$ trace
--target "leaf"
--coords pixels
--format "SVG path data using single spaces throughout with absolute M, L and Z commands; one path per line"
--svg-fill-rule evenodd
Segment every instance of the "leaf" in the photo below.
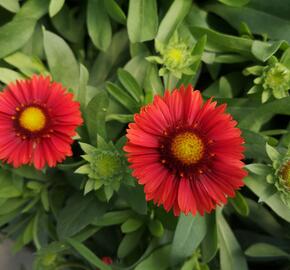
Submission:
M 123 69 L 118 69 L 118 78 L 121 83 L 130 95 L 134 98 L 136 102 L 140 102 L 143 96 L 143 92 L 137 81 L 134 78 L 129 72 Z
M 117 254 L 119 258 L 124 258 L 130 254 L 138 245 L 144 231 L 143 228 L 132 233 L 126 234 L 122 240 L 118 248 Z
M 216 220 L 216 216 L 215 212 L 213 213 L 205 216 L 206 222 L 207 232 L 205 237 L 202 242 L 201 248 L 202 254 L 202 261 L 206 263 L 207 263 L 212 260 L 216 254 L 218 250 L 217 227 Z
M 125 25 L 126 23 L 126 16 L 123 11 L 120 7 L 116 2 L 115 0 L 105 0 L 105 6 L 107 11 L 111 18 L 115 20 L 115 21 Z
M 20 52 L 17 52 L 4 58 L 4 61 L 17 68 L 24 74 L 29 77 L 33 75 L 34 74 L 48 74 L 48 73 L 44 65 L 41 61 L 41 60 L 35 57 L 29 56 L 25 54 Z
M 174 236 L 172 246 L 171 258 L 173 265 L 177 265 L 183 261 L 193 253 L 197 248 L 206 235 L 206 228 L 207 230 L 205 218 L 197 214 L 194 218 L 191 214 L 187 216 L 182 214 L 179 219 L 176 230 Z
M 157 32 L 158 26 L 158 20 L 157 7 L 156 0 L 130 0 L 129 5 L 127 25 L 128 32 L 129 38 L 132 43 L 138 42 L 142 42 L 154 39 Z
M 220 259 L 221 269 L 226 270 L 246 270 L 248 269 L 246 260 L 240 247 L 231 229 L 226 221 L 223 216 L 221 212 L 218 212 L 218 236 L 220 247 Z
M 13 180 L 13 178 L 10 172 L 1 170 L 0 173 L 0 198 L 14 198 L 20 196 L 22 193 L 22 188 L 18 186 L 18 181 L 14 183 Z M 22 179 L 20 177 L 19 181 L 22 183 Z
M 138 111 L 138 103 L 121 88 L 115 84 L 108 82 L 106 86 L 106 88 L 110 95 L 113 97 L 121 104 L 127 109 L 131 112 L 134 113 Z
M 167 259 L 170 257 L 171 245 L 166 245 L 152 252 L 151 255 L 144 260 L 136 266 L 135 270 L 165 270 L 169 268 L 170 266 L 170 260 Z
M 3 204 L 1 204 L 0 213 L 1 217 L 3 215 L 6 215 L 13 212 L 18 209 L 19 212 L 19 208 L 26 202 L 26 199 L 14 198 L 16 199 L 10 199 L 6 200 Z
M 65 87 L 75 89 L 79 88 L 79 66 L 72 51 L 65 41 L 62 38 L 51 32 L 44 30 L 43 35 L 44 33 L 44 47 L 49 67 L 54 80 L 63 83 Z
M 6 68 L 0 68 L 0 81 L 4 83 L 4 84 L 8 84 L 12 82 L 16 82 L 14 81 L 19 80 L 26 78 L 23 75 L 13 70 Z
M 156 38 L 157 41 L 162 43 L 165 44 L 167 43 L 177 28 L 182 22 L 190 10 L 191 4 L 192 6 L 192 1 L 190 0 L 174 0 L 169 9 L 162 20 L 159 27 Z M 156 47 L 156 42 L 155 45 Z
M 104 1 L 108 1 L 106 0 L 90 0 L 88 1 L 87 12 L 87 26 L 89 35 L 93 43 L 97 48 L 101 50 L 106 51 L 110 45 L 112 36 L 112 30 L 110 20 L 107 14 L 107 12 L 104 5 Z
M 221 17 L 225 20 L 236 29 L 239 29 L 240 25 L 240 22 L 245 22 L 254 34 L 262 34 L 267 33 L 272 39 L 277 40 L 283 40 L 290 41 L 289 35 L 290 31 L 290 22 L 286 19 L 277 14 L 272 14 L 271 9 L 276 9 L 276 3 L 270 3 L 270 5 L 263 5 L 264 2 L 255 1 L 252 0 L 253 4 L 248 6 L 235 8 L 219 4 L 214 4 L 206 6 L 206 9 L 216 14 Z M 284 9 L 289 10 L 289 5 L 285 5 Z M 263 6 L 268 10 L 263 10 Z M 276 30 L 279 29 L 279 31 Z
M 273 147 L 267 143 L 266 146 L 266 151 L 268 155 L 272 161 L 277 161 L 281 159 L 282 158 L 279 152 Z
M 237 7 L 241 7 L 245 5 L 251 1 L 249 0 L 217 0 L 220 2 L 226 5 L 231 6 Z
M 236 194 L 237 195 L 233 198 L 230 198 L 229 201 L 232 205 L 238 214 L 245 217 L 249 215 L 249 207 L 245 199 L 241 193 L 237 191 Z
M 71 238 L 69 239 L 67 239 L 68 244 L 70 244 L 83 258 L 94 266 L 100 269 L 101 270 L 109 270 L 112 268 L 105 264 L 104 264 L 100 258 L 99 258 L 90 250 L 84 245 L 80 242 Z
M 110 46 L 106 52 L 100 52 L 97 57 L 90 71 L 90 85 L 96 85 L 101 84 L 105 81 L 112 69 L 126 58 L 127 54 L 126 50 L 128 45 L 128 40 L 127 31 L 121 30 L 114 35 Z
M 280 197 L 280 195 L 277 191 L 277 193 L 270 197 L 265 200 L 265 203 L 278 215 L 289 222 L 290 222 L 290 213 L 289 209 L 282 201 Z M 264 177 L 252 176 L 250 175 L 244 179 L 245 182 L 248 188 L 255 194 L 259 197 L 262 197 L 262 195 L 264 191 L 269 185 Z
M 264 62 L 266 61 L 278 51 L 281 46 L 285 44 L 285 41 L 275 41 L 277 42 L 267 43 L 269 44 L 265 46 L 265 43 L 257 40 L 255 40 L 252 45 L 251 51 L 256 58 Z
M 124 210 L 120 211 L 116 211 L 110 212 L 105 213 L 102 217 L 98 217 L 93 220 L 92 224 L 93 224 L 96 226 L 110 226 L 124 223 L 127 220 L 133 215 L 133 212 L 130 210 Z
M 164 228 L 162 223 L 158 220 L 154 219 L 155 220 L 151 220 L 148 226 L 150 231 L 152 235 L 159 238 L 163 236 L 164 232 Z
M 92 144 L 95 145 L 97 141 L 97 137 L 98 133 L 101 137 L 105 138 L 107 137 L 105 123 L 105 119 L 106 113 L 109 103 L 108 95 L 105 91 L 101 91 L 89 102 L 85 110 L 85 117 L 90 138 Z
M 49 9 L 49 13 L 50 17 L 52 17 L 56 15 L 62 8 L 65 2 L 65 0 L 50 0 Z
M 19 0 L 0 0 L 0 5 L 6 9 L 10 11 L 15 13 L 19 11 L 20 7 L 19 2 Z
M 139 229 L 143 224 L 143 223 L 140 219 L 130 218 L 125 222 L 123 223 L 121 227 L 121 231 L 124 233 L 130 233 L 135 231 Z
M 266 243 L 256 243 L 248 248 L 245 252 L 246 255 L 250 257 L 261 258 L 274 258 L 276 259 L 281 258 L 285 258 L 289 260 L 290 260 L 290 255 L 284 251 L 277 247 Z
M 84 110 L 86 105 L 87 85 L 89 77 L 89 73 L 87 69 L 84 65 L 80 64 L 80 79 L 79 86 L 80 84 L 77 94 L 77 99 L 80 103 L 82 109 Z
M 134 187 L 130 187 L 128 186 L 122 185 L 119 191 L 119 195 L 128 203 L 133 210 L 142 215 L 146 215 L 147 213 L 147 202 L 146 202 L 144 193 L 143 188 L 142 186 L 138 185 Z
M 5 42 L 1 42 L 0 47 L 0 59 L 8 55 L 24 46 L 27 41 L 29 40 L 33 33 L 37 20 L 41 17 L 47 12 L 48 4 L 46 0 L 32 0 L 25 3 L 17 14 L 13 20 L 0 27 L 0 40 L 5 40 Z
M 253 164 L 249 164 L 245 166 L 245 168 L 255 174 L 260 175 L 266 176 L 267 175 L 272 172 L 272 167 L 268 166 L 268 165 L 256 163 L 251 163 Z
M 106 209 L 106 205 L 99 202 L 93 194 L 89 194 L 84 196 L 77 194 L 69 198 L 66 205 L 60 212 L 58 221 L 57 226 L 57 231 L 60 238 L 63 239 L 74 235 L 79 232 L 93 221 L 97 217 L 103 215 Z

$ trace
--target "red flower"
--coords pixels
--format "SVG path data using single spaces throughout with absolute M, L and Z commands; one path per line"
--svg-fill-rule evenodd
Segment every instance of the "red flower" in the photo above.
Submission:
M 66 156 L 72 156 L 71 146 L 76 127 L 82 124 L 82 120 L 79 108 L 79 103 L 72 101 L 73 95 L 66 92 L 61 83 L 51 82 L 49 77 L 33 76 L 33 78 L 9 84 L 0 95 L 0 159 L 17 167 L 26 164 L 33 164 L 38 169 L 42 169 L 46 164 L 51 167 L 56 166 L 56 163 L 64 160 Z
M 192 86 L 188 86 L 186 90 L 182 86 L 180 90 L 176 89 L 170 94 L 167 90 L 164 97 L 156 96 L 153 103 L 142 108 L 140 114 L 135 114 L 135 123 L 130 123 L 127 132 L 128 141 L 124 148 L 128 155 L 128 159 L 133 170 L 133 176 L 137 178 L 139 183 L 144 185 L 147 200 L 152 200 L 159 205 L 162 204 L 167 212 L 172 208 L 176 216 L 183 212 L 187 215 L 190 211 L 194 216 L 198 211 L 201 215 L 210 211 L 222 203 L 226 203 L 228 196 L 233 197 L 236 189 L 244 185 L 242 179 L 248 174 L 243 169 L 244 164 L 240 160 L 244 157 L 242 153 L 245 148 L 241 145 L 245 142 L 241 137 L 241 131 L 235 127 L 237 122 L 232 119 L 231 115 L 225 113 L 226 104 L 216 107 L 216 103 L 209 99 L 205 104 L 199 91 L 193 91 Z

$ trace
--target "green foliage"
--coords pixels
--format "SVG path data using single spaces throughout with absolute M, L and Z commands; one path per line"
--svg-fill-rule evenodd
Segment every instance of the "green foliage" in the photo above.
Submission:
M 28 245 L 35 253 L 33 270 L 88 269 L 149 270 L 175 269 L 188 270 L 255 270 L 260 267 L 265 269 L 286 270 L 289 265 L 290 182 L 289 178 L 290 52 L 289 1 L 239 0 L 198 1 L 184 0 L 91 0 L 83 1 L 61 0 L 0 0 L 0 90 L 9 84 L 39 74 L 63 84 L 79 103 L 84 123 L 77 131 L 72 148 L 72 156 L 54 168 L 48 168 L 38 171 L 28 164 L 15 169 L 1 162 L 0 175 L 0 234 L 14 241 L 14 252 Z M 134 121 L 135 114 L 154 100 L 155 95 L 163 95 L 165 90 L 190 84 L 199 89 L 205 98 L 214 97 L 218 104 L 227 103 L 227 111 L 235 119 L 245 141 L 245 168 L 249 174 L 244 181 L 246 186 L 235 192 L 234 198 L 227 198 L 228 203 L 209 213 L 176 217 L 159 206 L 146 200 L 143 186 L 137 183 L 123 150 L 128 124 Z M 111 257 L 114 265 L 106 265 L 101 258 Z M 7 150 L 3 147 L 0 151 L 0 157 Z

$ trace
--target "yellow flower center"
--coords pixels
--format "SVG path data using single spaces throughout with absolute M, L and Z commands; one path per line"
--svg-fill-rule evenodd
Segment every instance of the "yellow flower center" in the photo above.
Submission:
M 169 49 L 168 56 L 169 58 L 177 62 L 178 62 L 182 61 L 183 57 L 183 52 L 179 49 L 174 48 L 170 50 Z
M 290 188 L 290 161 L 288 161 L 283 167 L 281 171 L 281 175 L 283 179 L 285 182 L 286 186 Z
M 204 144 L 200 137 L 193 133 L 188 131 L 183 133 L 182 133 L 175 136 L 172 141 L 171 145 L 171 149 L 172 153 L 174 156 L 176 158 L 186 165 L 189 165 L 197 163 L 203 157 L 204 151 Z
M 39 108 L 31 106 L 23 110 L 23 111 L 20 115 L 19 119 L 19 123 L 21 127 L 33 132 L 39 131 L 45 127 L 46 121 L 46 117 L 43 111 Z

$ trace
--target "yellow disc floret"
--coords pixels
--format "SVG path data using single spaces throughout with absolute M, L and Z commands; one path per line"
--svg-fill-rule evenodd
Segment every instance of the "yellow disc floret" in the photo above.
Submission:
M 171 150 L 174 157 L 179 160 L 186 165 L 189 165 L 197 163 L 198 161 L 202 159 L 204 152 L 204 144 L 200 137 L 195 134 L 195 133 L 187 131 L 179 134 L 174 137 L 171 144 Z
M 171 59 L 171 60 L 179 63 L 180 62 L 183 60 L 184 53 L 179 49 L 175 48 L 173 48 L 169 50 L 168 53 L 168 58 Z
M 281 170 L 281 176 L 283 180 L 284 185 L 289 189 L 290 189 L 290 161 L 289 161 L 285 164 L 284 165 Z
M 45 127 L 46 121 L 46 117 L 44 113 L 41 109 L 37 107 L 31 106 L 32 107 L 28 107 L 21 112 L 19 119 L 19 123 L 21 127 L 31 132 L 34 132 L 39 131 Z

